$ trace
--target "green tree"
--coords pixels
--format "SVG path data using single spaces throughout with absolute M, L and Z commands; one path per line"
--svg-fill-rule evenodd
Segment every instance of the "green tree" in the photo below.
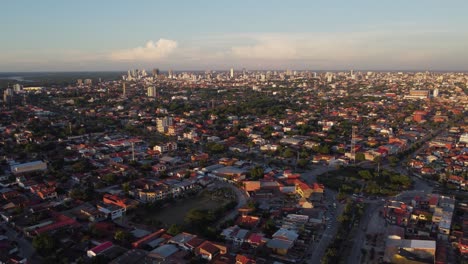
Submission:
M 308 166 L 307 165 L 309 161 L 306 159 L 299 159 L 297 163 L 297 164 L 300 168 L 304 168 Z
M 128 194 L 130 189 L 130 185 L 129 182 L 126 182 L 122 184 L 122 190 L 123 190 L 125 194 Z
M 131 236 L 130 233 L 127 232 L 121 229 L 118 229 L 114 234 L 114 239 L 121 242 L 127 241 Z
M 276 225 L 273 219 L 268 219 L 265 223 L 263 227 L 263 232 L 268 235 L 271 235 L 277 230 Z
M 252 180 L 257 180 L 263 178 L 264 174 L 264 170 L 263 167 L 259 166 L 256 166 L 250 170 L 250 175 Z
M 174 236 L 182 232 L 182 230 L 180 226 L 176 224 L 172 224 L 167 231 L 167 233 L 173 236 Z
M 110 173 L 105 175 L 102 178 L 105 182 L 109 184 L 114 184 L 117 180 L 117 176 L 116 178 L 115 174 Z
M 371 172 L 367 170 L 362 170 L 358 172 L 359 176 L 363 179 L 367 180 L 371 180 L 373 177 Z
M 399 160 L 400 161 L 398 157 L 394 156 L 390 156 L 388 159 L 390 163 L 391 166 L 394 167 L 398 164 Z
M 45 233 L 37 235 L 33 239 L 32 244 L 36 251 L 40 254 L 44 256 L 46 256 L 56 250 L 56 243 L 54 239 L 46 233 Z
M 288 148 L 283 152 L 283 155 L 281 155 L 285 158 L 290 158 L 294 157 L 295 154 L 294 151 Z
M 363 161 L 365 160 L 365 156 L 364 153 L 360 152 L 356 153 L 355 154 L 355 160 L 358 161 Z

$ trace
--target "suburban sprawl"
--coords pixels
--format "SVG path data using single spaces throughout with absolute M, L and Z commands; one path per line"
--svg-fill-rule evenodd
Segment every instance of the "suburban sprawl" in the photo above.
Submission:
M 252 71 L 242 70 L 191 72 L 152 70 L 130 70 L 115 77 L 101 79 L 98 74 L 80 79 L 36 82 L 33 87 L 27 82 L 12 82 L 1 87 L 0 142 L 0 263 L 212 263 L 217 264 L 308 263 L 468 263 L 468 74 L 444 72 L 381 72 L 355 71 L 329 72 L 295 71 Z

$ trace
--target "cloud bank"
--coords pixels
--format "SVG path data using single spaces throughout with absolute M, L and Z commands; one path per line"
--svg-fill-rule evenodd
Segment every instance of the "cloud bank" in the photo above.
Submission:
M 24 69 L 27 64 L 29 70 L 123 70 L 131 68 L 148 68 L 157 67 L 163 69 L 198 70 L 239 68 L 258 69 L 289 69 L 325 70 L 348 69 L 399 70 L 413 69 L 418 70 L 468 70 L 468 51 L 465 46 L 468 41 L 468 35 L 452 31 L 416 30 L 347 32 L 257 33 L 224 34 L 187 37 L 174 40 L 162 38 L 156 41 L 148 41 L 144 46 L 106 51 L 105 45 L 99 47 L 98 51 L 66 50 L 51 50 L 39 53 L 30 52 L 0 53 L 0 70 Z
M 156 42 L 149 40 L 144 47 L 138 47 L 130 49 L 126 49 L 115 51 L 110 53 L 110 59 L 116 61 L 153 61 L 162 59 L 167 57 L 175 51 L 178 45 L 177 41 L 161 38 Z

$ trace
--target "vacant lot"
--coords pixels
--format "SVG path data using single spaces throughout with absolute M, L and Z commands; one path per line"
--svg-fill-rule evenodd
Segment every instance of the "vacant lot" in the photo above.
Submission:
M 214 210 L 234 200 L 235 200 L 235 194 L 230 189 L 222 188 L 209 191 L 210 190 L 205 190 L 195 196 L 185 198 L 168 203 L 163 207 L 150 210 L 144 210 L 144 212 L 140 212 L 137 214 L 143 215 L 147 219 L 153 219 L 157 222 L 161 222 L 166 228 L 173 224 L 184 225 L 184 218 L 188 211 L 192 209 L 210 210 Z
M 185 214 L 192 209 L 215 209 L 222 204 L 218 201 L 209 199 L 208 197 L 202 197 L 199 196 L 191 198 L 177 201 L 171 204 L 165 208 L 163 208 L 151 213 L 154 217 L 162 222 L 166 226 L 171 226 L 169 225 L 174 224 L 183 225 L 184 221 Z

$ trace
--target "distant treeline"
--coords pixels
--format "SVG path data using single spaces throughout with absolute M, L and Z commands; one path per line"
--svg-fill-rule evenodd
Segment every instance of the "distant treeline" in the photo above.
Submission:
M 78 79 L 92 79 L 94 83 L 98 82 L 100 77 L 102 81 L 116 80 L 120 78 L 126 72 L 54 72 L 24 73 L 17 73 L 13 72 L 11 73 L 0 73 L 0 88 L 5 88 L 14 84 L 18 83 L 25 86 L 62 86 L 75 85 Z M 19 77 L 18 80 L 11 78 L 13 77 Z

